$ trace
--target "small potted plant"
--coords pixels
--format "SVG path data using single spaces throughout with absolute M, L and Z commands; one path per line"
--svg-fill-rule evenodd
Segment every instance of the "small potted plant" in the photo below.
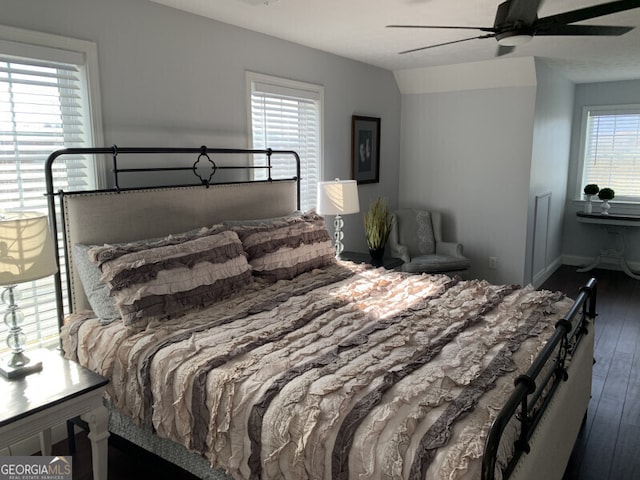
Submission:
M 391 230 L 391 216 L 385 200 L 379 197 L 370 205 L 369 211 L 365 213 L 364 218 L 365 233 L 370 254 L 374 262 L 380 262 L 383 256 L 385 247 Z
M 598 194 L 599 188 L 597 184 L 589 184 L 584 187 L 584 193 L 586 197 L 586 201 L 584 209 L 584 212 L 589 214 L 592 213 L 592 202 L 591 200 L 592 196 Z
M 615 195 L 615 193 L 613 189 L 607 187 L 599 190 L 598 195 L 599 199 L 603 201 L 601 208 L 601 213 L 608 216 L 610 207 L 609 201 L 613 199 Z

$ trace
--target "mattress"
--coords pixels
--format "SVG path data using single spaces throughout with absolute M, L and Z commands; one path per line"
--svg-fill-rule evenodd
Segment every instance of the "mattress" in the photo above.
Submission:
M 62 332 L 64 355 L 109 378 L 109 403 L 134 423 L 205 457 L 213 467 L 222 469 L 235 479 L 455 479 L 480 478 L 480 463 L 489 426 L 512 391 L 515 377 L 525 372 L 554 330 L 555 324 L 573 303 L 559 293 L 439 275 L 416 275 L 370 268 L 348 262 L 337 262 L 276 283 L 257 280 L 237 294 L 176 318 L 148 322 L 143 330 L 134 330 L 117 321 L 105 324 L 88 311 L 69 315 Z M 509 448 L 504 448 L 499 461 L 504 464 Z

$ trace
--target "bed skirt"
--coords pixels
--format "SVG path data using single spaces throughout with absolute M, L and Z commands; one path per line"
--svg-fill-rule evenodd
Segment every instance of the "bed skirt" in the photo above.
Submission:
M 109 412 L 109 431 L 114 434 L 174 464 L 203 480 L 233 480 L 231 476 L 220 469 L 213 469 L 207 459 L 191 451 L 182 445 L 154 434 L 135 425 L 131 418 L 120 413 L 106 401 Z

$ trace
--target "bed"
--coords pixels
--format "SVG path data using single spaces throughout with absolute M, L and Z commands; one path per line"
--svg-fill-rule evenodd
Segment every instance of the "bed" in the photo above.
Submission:
M 64 273 L 57 276 L 62 345 L 66 356 L 111 379 L 105 401 L 111 410 L 110 430 L 206 479 L 356 479 L 393 478 L 424 479 L 561 478 L 586 411 L 590 395 L 596 292 L 595 279 L 580 289 L 575 302 L 558 293 L 442 275 L 414 275 L 335 260 L 323 218 L 313 212 L 299 212 L 299 166 L 295 178 L 273 178 L 272 156 L 297 160 L 296 153 L 267 150 L 112 148 L 54 151 L 47 163 L 47 184 L 53 228 L 64 240 Z M 192 171 L 199 177 L 198 185 L 133 188 L 122 188 L 120 175 L 158 168 L 121 168 L 122 156 L 196 155 L 195 165 L 176 169 Z M 63 193 L 55 190 L 55 163 L 78 154 L 109 154 L 113 159 L 113 190 Z M 226 168 L 215 161 L 217 155 L 242 157 L 228 168 L 235 178 L 218 185 L 211 179 Z M 253 179 L 251 155 L 266 155 L 266 180 Z M 66 287 L 70 301 L 66 309 L 62 297 Z M 201 160 L 212 173 L 203 174 Z

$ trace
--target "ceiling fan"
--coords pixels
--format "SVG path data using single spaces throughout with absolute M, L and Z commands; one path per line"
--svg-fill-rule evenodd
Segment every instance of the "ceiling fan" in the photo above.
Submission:
M 541 18 L 537 16 L 538 9 L 543 0 L 507 0 L 501 3 L 498 7 L 493 27 L 451 26 L 416 25 L 388 25 L 389 28 L 444 29 L 452 29 L 477 30 L 488 33 L 481 35 L 407 50 L 399 53 L 404 54 L 447 45 L 478 39 L 495 38 L 499 44 L 497 55 L 503 55 L 512 51 L 516 46 L 524 44 L 536 36 L 616 36 L 623 35 L 636 27 L 588 25 L 573 25 L 574 23 L 636 8 L 640 8 L 640 0 L 620 0 L 566 12 Z

